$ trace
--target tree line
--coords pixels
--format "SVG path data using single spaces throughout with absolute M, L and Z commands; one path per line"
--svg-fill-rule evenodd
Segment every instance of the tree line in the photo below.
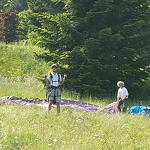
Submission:
M 70 90 L 74 90 L 82 94 L 97 96 L 113 95 L 116 90 L 116 82 L 119 80 L 123 80 L 130 91 L 130 94 L 134 96 L 148 95 L 150 86 L 148 78 L 150 77 L 150 24 L 150 0 L 133 0 L 129 1 L 123 0 L 50 0 L 17 0 L 13 1 L 9 0 L 7 1 L 2 1 L 0 5 L 1 12 L 8 11 L 15 11 L 18 19 L 18 25 L 16 29 L 16 40 L 26 40 L 29 42 L 45 49 L 42 53 L 36 55 L 41 58 L 50 63 L 57 63 L 61 68 L 61 72 L 65 71 L 68 75 L 68 79 L 65 86 Z M 142 89 L 144 93 L 139 93 Z

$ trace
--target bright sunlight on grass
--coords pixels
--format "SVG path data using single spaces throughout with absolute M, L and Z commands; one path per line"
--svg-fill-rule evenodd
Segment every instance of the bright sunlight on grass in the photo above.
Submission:
M 82 150 L 128 150 L 126 149 L 133 150 L 148 150 L 150 146 L 150 137 L 149 130 L 150 122 L 149 118 L 141 116 L 134 116 L 125 114 L 117 115 L 110 115 L 99 112 L 92 113 L 88 113 L 83 111 L 75 110 L 67 108 L 63 108 L 61 115 L 56 116 L 56 109 L 52 109 L 52 110 L 48 115 L 47 110 L 40 108 L 34 107 L 30 107 L 6 105 L 0 105 L 0 112 L 0 149 L 7 150 L 17 149 L 24 150 L 36 150 L 34 149 L 43 150 Z

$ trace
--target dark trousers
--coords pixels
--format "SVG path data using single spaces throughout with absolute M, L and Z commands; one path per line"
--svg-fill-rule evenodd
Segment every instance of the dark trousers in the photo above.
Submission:
M 122 112 L 120 111 L 126 112 L 127 110 L 128 104 L 127 103 L 127 99 L 123 100 L 120 100 L 118 106 L 119 111 Z M 122 111 L 121 109 L 122 107 Z

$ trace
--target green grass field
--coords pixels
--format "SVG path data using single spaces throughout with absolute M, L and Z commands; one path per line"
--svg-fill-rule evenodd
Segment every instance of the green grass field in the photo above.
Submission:
M 150 118 L 145 116 L 137 116 L 126 114 L 112 115 L 99 112 L 86 112 L 75 109 L 67 108 L 61 108 L 61 114 L 57 116 L 56 109 L 54 109 L 48 114 L 47 110 L 45 109 L 34 106 L 31 107 L 15 105 L 0 105 L 0 150 L 150 150 L 150 136 L 149 132 L 150 122 Z M 10 44 L 8 45 L 1 43 L 0 48 L 0 97 L 5 96 L 16 96 L 26 98 L 36 98 L 45 99 L 45 90 L 43 84 L 35 78 L 47 72 L 47 64 L 42 61 L 35 58 L 32 52 L 39 52 L 41 49 L 37 47 L 33 47 L 20 44 Z M 101 105 L 105 105 L 111 102 L 112 99 L 99 100 L 91 97 L 80 99 L 79 94 L 73 91 L 64 91 L 62 97 L 63 98 L 84 101 L 94 104 Z M 141 104 L 145 101 L 139 101 L 131 100 L 131 104 L 137 105 Z M 146 100 L 146 105 L 150 104 Z
M 23 81 L 19 79 L 14 81 L 8 79 L 3 77 L 0 77 L 0 94 L 1 98 L 3 96 L 12 96 L 10 95 L 17 96 L 27 98 L 38 98 L 43 99 L 45 95 L 45 93 L 44 88 L 42 83 L 37 80 L 33 78 L 27 78 Z
M 56 109 L 52 109 L 52 110 L 48 115 L 47 110 L 41 108 L 35 107 L 30 107 L 11 105 L 0 105 L 0 149 L 5 150 L 44 150 L 149 150 L 150 144 L 150 136 L 149 132 L 150 122 L 150 118 L 142 116 L 136 116 L 124 114 L 118 115 L 110 115 L 99 112 L 87 112 L 66 108 L 62 108 L 61 114 L 59 115 L 56 114 Z
M 34 78 L 30 77 L 23 80 L 23 81 L 19 79 L 13 81 L 6 78 L 0 76 L 0 97 L 5 96 L 16 96 L 30 99 L 37 98 L 41 99 L 45 99 L 45 93 L 46 91 L 43 84 L 41 82 Z M 106 99 L 102 101 L 99 101 L 98 99 L 90 97 L 88 97 L 81 99 L 80 98 L 79 94 L 73 91 L 66 91 L 64 88 L 64 91 L 62 93 L 62 98 L 64 99 L 80 101 L 91 103 L 93 104 L 104 105 L 108 104 L 110 101 Z

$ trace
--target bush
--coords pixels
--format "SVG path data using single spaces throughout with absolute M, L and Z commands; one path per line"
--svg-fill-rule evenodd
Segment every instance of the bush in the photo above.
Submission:
M 36 58 L 35 52 L 37 53 L 42 50 L 38 47 L 34 46 L 27 46 L 22 44 L 24 43 L 16 44 L 9 44 L 7 45 L 3 43 L 0 43 L 0 50 L 1 48 L 0 55 L 0 71 L 1 69 L 0 75 L 8 78 L 12 78 L 15 79 L 19 77 L 23 79 L 25 77 L 29 76 L 33 76 L 35 77 L 40 76 L 43 74 L 47 73 L 47 64 L 41 59 Z

